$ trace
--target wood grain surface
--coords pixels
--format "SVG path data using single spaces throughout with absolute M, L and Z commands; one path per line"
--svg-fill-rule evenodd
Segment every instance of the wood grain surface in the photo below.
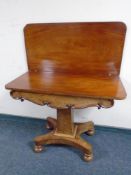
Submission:
M 95 22 L 93 23 L 65 23 L 43 24 L 29 24 L 24 28 L 26 49 L 29 72 L 26 73 L 10 83 L 6 85 L 6 89 L 28 92 L 49 94 L 62 95 L 72 96 L 114 99 L 120 100 L 126 98 L 126 93 L 122 84 L 119 76 L 123 50 L 126 27 L 124 23 L 120 22 Z
M 100 23 L 65 23 L 43 24 L 30 24 L 26 26 L 24 31 L 25 35 L 26 50 L 27 54 L 27 58 L 29 70 L 36 70 L 54 72 L 67 72 L 82 74 L 92 75 L 97 74 L 109 76 L 108 75 L 119 75 L 121 61 L 126 29 L 125 24 L 118 22 L 102 22 Z
M 119 100 L 125 98 L 126 94 L 126 93 L 119 77 L 91 77 L 86 75 L 68 74 L 45 72 L 28 72 L 6 85 L 6 88 L 11 90 L 29 92 L 39 93 L 50 94 L 65 95 L 69 96 L 86 97 L 100 98 L 107 99 L 115 99 Z

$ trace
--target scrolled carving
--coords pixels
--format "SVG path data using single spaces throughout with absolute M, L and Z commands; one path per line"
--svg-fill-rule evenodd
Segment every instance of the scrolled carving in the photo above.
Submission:
M 111 99 L 107 99 L 84 97 L 75 97 L 71 96 L 57 95 L 53 95 L 41 94 L 25 92 L 13 91 L 10 92 L 11 96 L 15 99 L 23 101 L 24 99 L 30 101 L 39 105 L 47 105 L 53 108 L 59 108 L 57 109 L 64 108 L 68 108 L 81 109 L 83 108 L 95 106 L 99 108 L 98 109 L 102 107 L 103 108 L 108 108 L 113 106 L 114 101 Z

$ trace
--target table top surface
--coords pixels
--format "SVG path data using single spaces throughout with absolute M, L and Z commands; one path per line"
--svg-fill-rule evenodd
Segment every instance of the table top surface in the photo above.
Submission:
M 13 81 L 6 85 L 6 88 L 12 90 L 27 92 L 41 93 L 48 94 L 62 95 L 73 96 L 98 98 L 109 99 L 115 99 L 120 100 L 125 98 L 126 97 L 126 93 L 119 77 L 115 77 L 99 76 L 100 77 L 75 74 L 56 73 L 50 72 L 27 72 Z

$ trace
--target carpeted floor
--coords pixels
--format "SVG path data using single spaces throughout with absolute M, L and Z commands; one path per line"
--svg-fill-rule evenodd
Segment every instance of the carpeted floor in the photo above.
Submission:
M 84 135 L 82 136 L 86 139 L 93 145 L 94 153 L 94 160 L 88 164 L 82 160 L 82 155 L 81 151 L 71 147 L 65 146 L 47 146 L 45 152 L 35 154 L 32 150 L 33 143 L 31 139 L 40 134 L 48 132 L 44 127 L 46 121 L 39 119 L 33 119 L 21 117 L 4 115 L 0 114 L 0 175 L 131 175 L 131 131 L 129 130 L 116 129 L 103 127 L 96 127 L 96 134 L 91 137 Z

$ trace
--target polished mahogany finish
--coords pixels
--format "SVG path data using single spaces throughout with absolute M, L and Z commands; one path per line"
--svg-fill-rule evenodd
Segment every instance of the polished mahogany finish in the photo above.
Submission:
M 49 117 L 47 125 L 48 129 L 53 129 L 50 133 L 38 136 L 34 139 L 35 145 L 34 151 L 41 152 L 43 148 L 43 145 L 54 144 L 65 144 L 77 147 L 84 152 L 84 160 L 89 161 L 93 159 L 93 155 L 92 146 L 81 137 L 81 133 L 86 133 L 89 135 L 94 135 L 94 126 L 93 122 L 81 123 L 82 124 L 74 123 L 71 113 L 72 108 L 80 109 L 93 106 L 100 108 L 101 107 L 107 108 L 113 106 L 115 100 L 121 100 L 127 96 L 119 76 L 123 49 L 126 29 L 125 24 L 118 22 L 96 22 L 94 23 L 65 23 L 43 24 L 29 24 L 24 28 L 27 59 L 29 71 L 19 77 L 6 85 L 7 89 L 11 90 L 11 96 L 15 99 L 23 101 L 24 99 L 40 105 L 47 105 L 54 108 L 57 108 L 57 120 L 53 119 Z
M 89 23 L 64 23 L 42 24 L 29 24 L 25 27 L 24 31 L 25 35 L 25 40 L 27 56 L 29 70 L 35 71 L 36 70 L 48 72 L 58 72 L 73 73 L 91 75 L 99 75 L 114 76 L 119 75 L 121 62 L 126 28 L 124 23 L 118 22 L 91 22 Z
M 18 91 L 30 92 L 48 94 L 67 95 L 69 96 L 86 97 L 100 98 L 107 99 L 115 99 L 119 100 L 125 98 L 126 94 L 120 79 L 119 77 L 105 77 L 99 76 L 101 77 L 95 76 L 90 77 L 92 76 L 73 74 L 57 73 L 45 72 L 28 72 L 18 78 L 5 86 L 7 87 L 5 88 Z
M 29 92 L 63 95 L 86 97 L 118 99 L 122 99 L 126 97 L 126 94 L 119 77 L 120 68 L 125 35 L 126 28 L 124 23 L 118 22 L 103 22 L 99 23 L 65 23 L 43 24 L 29 24 L 25 27 L 24 31 L 25 35 L 25 40 L 27 56 L 29 71 L 14 81 L 5 86 L 8 89 Z

